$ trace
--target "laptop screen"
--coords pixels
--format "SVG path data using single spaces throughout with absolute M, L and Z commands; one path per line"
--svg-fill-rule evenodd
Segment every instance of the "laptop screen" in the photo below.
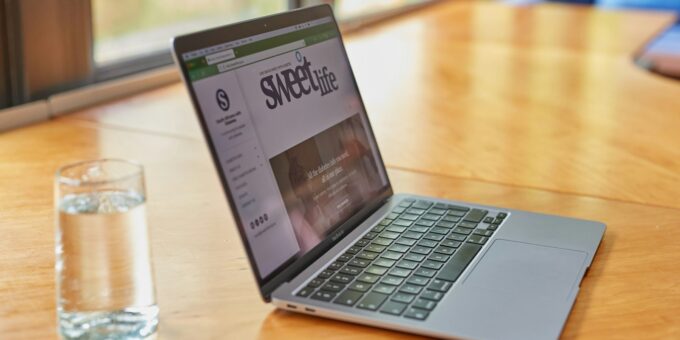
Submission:
M 216 157 L 236 208 L 235 214 L 240 222 L 260 279 L 265 279 L 314 248 L 336 228 L 384 190 L 389 184 L 334 20 L 330 16 L 180 54 L 181 61 L 185 64 L 188 80 L 193 90 Z

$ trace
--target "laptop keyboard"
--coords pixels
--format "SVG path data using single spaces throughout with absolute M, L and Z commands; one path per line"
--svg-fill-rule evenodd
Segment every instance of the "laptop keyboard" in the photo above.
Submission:
M 404 199 L 388 215 L 305 286 L 297 292 L 297 296 L 424 321 L 483 246 L 508 215 L 504 212 L 492 213 L 486 210 L 413 199 Z

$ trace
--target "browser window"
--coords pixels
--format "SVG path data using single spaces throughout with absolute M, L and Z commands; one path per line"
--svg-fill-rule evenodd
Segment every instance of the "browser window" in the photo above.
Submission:
M 383 190 L 389 184 L 368 126 L 368 122 L 332 17 L 328 17 L 187 53 L 182 54 L 194 91 L 233 199 L 260 277 L 265 278 L 290 261 L 303 255 L 322 241 L 325 237 Z

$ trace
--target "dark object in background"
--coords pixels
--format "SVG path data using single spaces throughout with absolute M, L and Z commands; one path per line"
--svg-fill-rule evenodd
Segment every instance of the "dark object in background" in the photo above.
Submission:
M 673 78 L 680 79 L 680 20 L 672 26 L 649 42 L 642 50 L 635 55 L 635 61 L 637 65 L 650 71 Z

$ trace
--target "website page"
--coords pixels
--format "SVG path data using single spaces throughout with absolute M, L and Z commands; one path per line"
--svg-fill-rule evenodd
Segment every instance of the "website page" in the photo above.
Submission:
M 327 18 L 183 55 L 202 114 L 232 196 L 260 277 L 265 278 L 293 258 L 299 257 L 314 247 L 385 187 L 387 179 L 378 157 L 377 148 L 368 130 L 368 123 L 334 24 Z

